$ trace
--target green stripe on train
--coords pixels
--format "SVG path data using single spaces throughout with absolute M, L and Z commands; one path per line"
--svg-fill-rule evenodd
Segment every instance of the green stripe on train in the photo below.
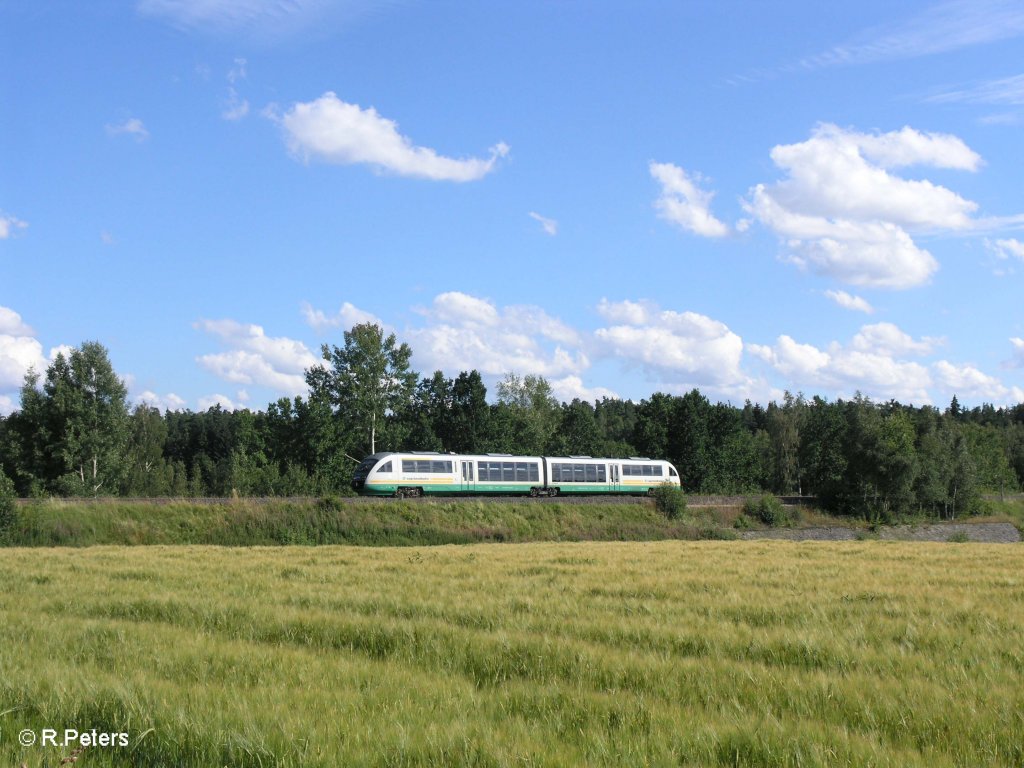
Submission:
M 477 483 L 471 487 L 465 487 L 459 484 L 427 484 L 419 485 L 414 481 L 408 483 L 394 484 L 367 484 L 364 489 L 364 495 L 389 496 L 394 494 L 398 488 L 422 488 L 423 495 L 478 494 L 494 493 L 519 494 L 529 494 L 532 488 L 541 486 L 534 484 L 503 484 Z M 561 484 L 557 486 L 560 494 L 644 494 L 656 485 L 622 485 L 615 487 L 605 484 Z

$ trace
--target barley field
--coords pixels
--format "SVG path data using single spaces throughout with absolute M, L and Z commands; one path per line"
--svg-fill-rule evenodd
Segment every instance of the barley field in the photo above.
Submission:
M 670 766 L 1019 766 L 1024 764 L 1024 548 L 1016 545 L 863 543 L 731 542 L 567 543 L 386 548 L 324 547 L 228 548 L 171 546 L 0 550 L 0 764 L 41 768 L 74 758 L 76 768 L 99 766 Z M 46 729 L 127 733 L 127 747 L 20 746 L 18 733 Z

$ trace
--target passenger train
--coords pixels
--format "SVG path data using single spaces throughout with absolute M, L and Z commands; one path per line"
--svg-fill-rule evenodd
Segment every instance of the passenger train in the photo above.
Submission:
M 586 456 L 553 457 L 500 454 L 468 455 L 432 452 L 380 452 L 367 457 L 360 463 L 354 474 L 352 488 L 361 495 L 372 496 L 415 497 L 427 495 L 479 495 L 496 494 L 542 496 L 555 496 L 563 494 L 651 494 L 656 487 L 664 485 L 680 487 L 680 477 L 670 462 L 642 457 L 631 457 L 627 459 L 597 458 Z

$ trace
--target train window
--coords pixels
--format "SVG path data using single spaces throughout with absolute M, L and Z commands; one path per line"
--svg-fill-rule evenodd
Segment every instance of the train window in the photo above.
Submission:
M 451 460 L 443 461 L 419 460 L 409 460 L 403 459 L 402 464 L 402 472 L 407 473 L 451 474 L 452 470 L 452 464 Z

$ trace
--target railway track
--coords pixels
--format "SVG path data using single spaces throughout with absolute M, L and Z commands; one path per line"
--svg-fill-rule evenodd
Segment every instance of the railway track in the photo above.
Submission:
M 281 503 L 314 504 L 324 497 L 299 496 L 292 497 L 50 497 L 49 501 L 57 503 L 89 505 L 112 504 L 140 504 L 158 507 L 181 503 L 201 505 L 228 505 L 236 503 L 257 504 L 277 504 Z M 496 496 L 428 496 L 402 499 L 401 503 L 427 504 L 448 503 L 454 501 L 532 505 L 539 504 L 598 505 L 624 505 L 651 504 L 654 500 L 645 496 L 582 496 L 560 495 L 556 497 Z M 688 507 L 708 507 L 741 506 L 752 496 L 760 496 L 754 493 L 749 496 L 686 495 Z M 332 501 L 343 505 L 368 503 L 385 505 L 397 503 L 396 499 L 385 497 L 331 496 Z M 785 505 L 814 505 L 815 497 L 779 496 L 779 500 Z M 18 505 L 28 505 L 37 499 L 16 499 Z

